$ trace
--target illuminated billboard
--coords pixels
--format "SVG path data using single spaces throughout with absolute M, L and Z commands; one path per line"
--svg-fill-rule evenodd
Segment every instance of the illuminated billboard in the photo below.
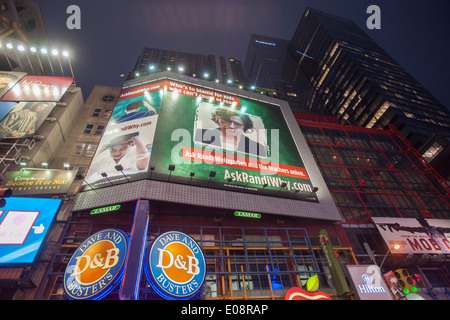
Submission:
M 450 220 L 443 219 L 405 218 L 373 217 L 373 220 L 378 230 L 382 236 L 386 244 L 393 254 L 450 254 Z M 400 246 L 393 251 L 393 245 L 398 245 Z
M 280 196 L 313 198 L 313 188 L 306 169 L 282 112 L 280 106 L 194 85 L 168 80 L 164 80 L 123 90 L 86 176 L 87 183 L 93 188 L 111 185 L 110 172 L 120 180 L 146 178 L 229 190 Z M 146 148 L 150 160 L 145 169 L 131 171 L 125 176 L 115 168 L 121 161 L 119 152 L 137 144 L 131 141 L 134 133 Z M 127 114 L 126 108 L 133 103 L 137 104 L 140 112 L 148 115 L 142 118 Z M 135 166 L 138 160 L 137 149 L 128 160 Z M 91 189 L 84 183 L 84 190 Z M 108 162 L 112 169 L 106 168 Z
M 67 193 L 75 177 L 77 170 L 65 170 L 49 169 L 47 170 L 42 170 L 36 171 L 32 170 L 10 171 L 6 172 L 2 184 L 5 187 L 12 190 L 14 195 L 52 194 Z
M 37 255 L 54 218 L 58 211 L 62 200 L 58 199 L 32 198 L 23 198 L 11 197 L 7 198 L 6 205 L 0 211 L 0 264 L 23 263 L 32 263 Z
M 39 76 L 32 76 L 26 75 L 12 87 L 1 99 L 3 101 L 49 101 L 56 102 L 60 100 L 69 87 L 75 79 L 71 77 L 61 77 Z
M 148 173 L 150 157 L 161 101 L 161 92 L 162 88 L 158 83 L 146 86 L 142 86 L 122 91 L 97 149 L 85 178 L 85 187 L 87 182 L 90 186 L 95 188 L 110 185 L 116 181 L 129 181 L 146 178 Z
M 33 137 L 38 129 L 56 105 L 54 102 L 43 102 L 21 102 L 14 106 L 14 108 L 0 121 L 0 139 L 6 139 L 29 138 Z

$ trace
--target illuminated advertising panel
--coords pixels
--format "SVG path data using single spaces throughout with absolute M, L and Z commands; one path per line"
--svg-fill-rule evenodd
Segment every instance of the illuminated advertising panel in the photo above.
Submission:
M 170 174 L 170 181 L 217 187 L 229 190 L 259 193 L 275 190 L 278 197 L 287 192 L 291 196 L 294 192 L 312 195 L 312 187 L 309 177 L 279 106 L 172 81 L 167 81 L 167 89 L 164 96 L 158 123 L 164 124 L 157 127 L 151 164 L 154 169 L 152 175 L 157 177 Z M 173 165 L 170 170 L 168 165 Z
M 148 171 L 150 158 L 161 101 L 161 84 L 153 84 L 146 86 L 140 86 L 122 91 L 88 170 L 82 190 L 86 187 L 86 182 L 93 188 L 108 186 L 118 180 L 129 181 L 146 178 Z
M 2 98 L 16 83 L 26 75 L 26 73 L 20 72 L 9 72 L 1 71 L 0 74 L 0 98 Z
M 11 197 L 7 198 L 6 205 L 0 211 L 0 264 L 29 263 L 33 262 L 41 246 L 54 218 L 57 213 L 62 200 L 58 199 L 30 198 L 23 198 Z
M 30 138 L 37 133 L 36 132 L 56 105 L 57 103 L 41 101 L 43 102 L 20 102 L 0 121 L 0 139 Z
M 7 101 L 49 101 L 56 102 L 60 100 L 69 87 L 75 79 L 71 77 L 57 77 L 35 76 L 26 75 L 10 89 L 0 100 Z
M 378 230 L 381 234 L 388 248 L 392 249 L 394 245 L 399 245 L 399 249 L 390 251 L 394 254 L 445 254 L 450 254 L 450 220 L 438 219 L 428 219 L 422 218 L 418 219 L 410 218 L 394 218 L 372 217 L 373 220 Z
M 52 194 L 67 193 L 75 177 L 77 170 L 63 170 L 49 169 L 37 171 L 32 170 L 12 171 L 6 172 L 2 185 L 7 188 L 12 190 L 14 195 L 46 194 Z

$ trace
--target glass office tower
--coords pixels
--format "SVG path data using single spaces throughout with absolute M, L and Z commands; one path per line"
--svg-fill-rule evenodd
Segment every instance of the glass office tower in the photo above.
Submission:
M 289 49 L 299 67 L 323 102 L 327 109 L 343 123 L 347 121 L 368 128 L 384 127 L 391 122 L 415 147 L 419 148 L 432 138 L 437 139 L 434 135 L 446 137 L 450 136 L 450 111 L 438 101 L 419 83 L 375 42 L 353 22 L 315 9 L 307 8 L 292 38 Z M 428 149 L 421 150 L 424 155 Z M 439 161 L 448 161 L 448 157 Z M 444 176 L 448 176 L 443 169 Z

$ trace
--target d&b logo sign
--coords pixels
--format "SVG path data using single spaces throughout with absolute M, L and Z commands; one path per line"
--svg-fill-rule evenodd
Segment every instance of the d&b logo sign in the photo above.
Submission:
M 200 247 L 195 240 L 188 235 L 184 233 L 176 231 L 169 231 L 158 236 L 153 242 L 147 253 L 145 261 L 145 272 L 148 280 L 152 285 L 153 289 L 162 297 L 166 299 L 188 299 L 193 297 L 202 286 L 205 279 L 206 271 L 206 265 L 204 257 Z
M 120 230 L 106 229 L 92 235 L 80 245 L 71 258 L 66 268 L 64 276 L 64 290 L 70 299 L 79 300 L 89 300 L 100 299 L 110 293 L 114 288 L 122 279 L 129 243 L 128 236 Z

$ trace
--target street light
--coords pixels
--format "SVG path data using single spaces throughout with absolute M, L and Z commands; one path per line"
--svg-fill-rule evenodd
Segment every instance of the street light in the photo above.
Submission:
M 397 243 L 396 243 L 392 245 L 390 249 L 389 248 L 385 255 L 379 267 L 381 271 L 381 269 L 382 267 L 388 254 L 391 252 L 391 249 L 392 249 L 396 251 L 398 251 L 401 247 L 401 245 Z

